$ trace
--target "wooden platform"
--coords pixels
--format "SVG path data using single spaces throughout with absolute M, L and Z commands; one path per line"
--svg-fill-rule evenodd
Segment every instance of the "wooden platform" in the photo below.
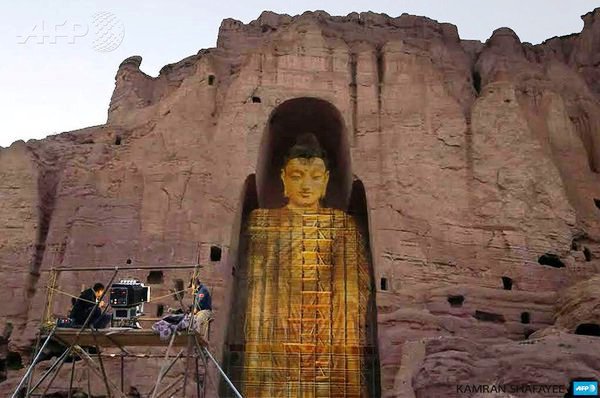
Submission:
M 93 332 L 89 329 L 82 331 L 76 343 L 81 346 L 93 346 L 97 344 L 100 347 L 108 348 L 113 347 L 118 348 L 142 346 L 145 347 L 155 347 L 168 346 L 170 340 L 160 340 L 159 335 L 148 329 L 110 328 L 108 329 L 103 329 Z M 63 344 L 70 345 L 74 342 L 79 330 L 72 328 L 57 328 L 53 338 Z M 188 342 L 188 334 L 184 332 L 176 336 L 172 346 L 181 347 L 187 346 Z M 194 332 L 189 335 L 196 338 L 201 346 L 206 346 L 209 344 L 198 334 Z

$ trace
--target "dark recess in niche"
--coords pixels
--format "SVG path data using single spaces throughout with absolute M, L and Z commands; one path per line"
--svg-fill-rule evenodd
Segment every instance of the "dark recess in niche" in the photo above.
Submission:
M 18 370 L 23 368 L 23 364 L 22 359 L 20 354 L 16 352 L 9 351 L 6 358 L 6 368 L 10 370 Z
M 573 251 L 579 250 L 579 246 L 575 239 L 573 239 L 571 245 L 571 250 L 575 250 Z
M 261 103 L 261 98 L 257 96 L 252 96 L 252 103 Z
M 481 93 L 481 77 L 478 71 L 473 71 L 472 74 L 473 87 L 478 95 Z
M 147 277 L 147 283 L 150 284 L 161 284 L 164 282 L 163 273 L 162 271 L 150 271 L 150 272 Z
M 600 325 L 593 323 L 585 323 L 578 325 L 575 331 L 575 334 L 582 335 L 592 336 L 596 336 L 600 337 Z
M 448 297 L 447 300 L 453 308 L 454 307 L 461 307 L 464 301 L 464 296 L 462 295 L 452 295 Z
M 157 305 L 157 309 L 156 316 L 158 317 L 162 317 L 164 313 L 164 304 L 159 304 Z
M 178 301 L 183 299 L 185 294 L 184 287 L 184 281 L 181 279 L 177 279 L 175 280 L 174 281 L 174 289 L 173 296 L 174 300 Z
M 539 264 L 543 265 L 547 265 L 556 268 L 560 268 L 565 267 L 565 265 L 556 254 L 547 253 L 539 257 L 538 262 Z
M 212 86 L 214 84 L 215 80 L 215 76 L 213 75 L 209 75 L 208 78 L 208 85 Z
M 512 290 L 513 282 L 513 280 L 509 277 L 503 276 L 502 278 L 503 286 L 504 290 Z
M 590 261 L 592 260 L 592 254 L 588 247 L 584 247 L 583 251 L 584 257 L 585 255 L 585 260 L 589 262 Z
M 387 291 L 388 289 L 388 283 L 387 278 L 381 278 L 380 283 L 380 287 L 382 291 Z
M 594 202 L 596 207 L 600 209 L 600 199 L 594 198 Z
M 521 323 L 525 324 L 529 324 L 530 322 L 530 313 L 528 312 L 522 312 L 520 318 L 521 316 Z
M 479 320 L 489 322 L 500 323 L 504 323 L 505 319 L 503 315 L 499 314 L 482 311 L 476 310 L 474 317 Z
M 131 264 L 132 262 L 132 260 L 131 259 L 127 259 L 126 262 L 126 264 Z
M 117 135 L 115 139 L 115 145 L 121 145 L 122 141 L 122 137 L 118 135 Z
M 531 335 L 532 334 L 533 334 L 535 330 L 530 329 L 526 329 L 524 332 L 524 336 L 525 338 L 529 338 Z
M 216 262 L 221 260 L 222 253 L 222 249 L 218 246 L 211 246 L 210 251 L 210 261 Z

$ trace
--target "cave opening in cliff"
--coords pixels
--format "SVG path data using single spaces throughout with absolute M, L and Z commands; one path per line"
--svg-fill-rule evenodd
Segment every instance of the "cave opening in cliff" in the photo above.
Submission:
M 504 290 L 512 290 L 513 282 L 513 280 L 509 277 L 503 276 L 502 279 L 503 286 Z
M 215 80 L 215 76 L 213 75 L 208 75 L 208 85 L 212 86 L 214 84 Z
M 565 265 L 559 257 L 558 255 L 550 253 L 547 253 L 539 257 L 538 262 L 539 264 L 543 265 L 547 265 L 556 268 L 561 268 L 565 267 Z
M 322 397 L 380 396 L 379 368 L 375 295 L 376 288 L 370 252 L 369 218 L 366 192 L 363 183 L 352 173 L 348 139 L 342 115 L 334 105 L 321 99 L 304 97 L 286 101 L 275 108 L 267 120 L 258 155 L 256 174 L 248 177 L 243 190 L 239 230 L 237 242 L 232 238 L 237 251 L 228 327 L 223 357 L 226 371 L 245 396 L 289 396 Z M 322 160 L 330 177 L 321 187 L 324 196 L 314 196 L 317 206 L 302 208 L 288 207 L 281 173 L 291 148 L 299 144 L 298 137 L 311 133 L 314 141 L 325 153 L 310 157 Z M 225 397 L 231 392 L 224 385 L 221 390 Z M 341 384 L 347 392 L 339 394 Z M 307 173 L 309 179 L 319 178 Z
M 594 198 L 594 203 L 596 207 L 600 209 L 600 199 Z
M 6 357 L 5 364 L 6 364 L 6 368 L 10 370 L 18 370 L 23 368 L 23 363 L 21 355 L 17 352 L 15 352 L 9 351 Z
M 462 295 L 449 295 L 447 299 L 448 303 L 452 306 L 450 307 L 461 307 L 463 304 L 464 300 L 464 296 Z
M 210 261 L 215 262 L 221 261 L 222 251 L 221 247 L 214 245 L 210 247 Z
M 578 250 L 579 250 L 579 246 L 576 240 L 577 239 L 573 239 L 571 243 L 571 250 L 575 251 Z
M 122 139 L 122 137 L 118 135 L 117 135 L 115 139 L 115 145 L 121 145 Z
M 529 324 L 530 322 L 530 313 L 528 312 L 522 312 L 521 315 L 521 323 L 525 324 Z
M 164 276 L 162 271 L 150 271 L 147 277 L 146 282 L 149 284 L 162 284 L 164 281 Z
M 383 291 L 387 291 L 388 289 L 388 282 L 387 278 L 384 277 L 380 279 L 380 289 Z
M 584 247 L 583 252 L 585 260 L 588 262 L 592 260 L 592 254 L 589 248 L 588 247 Z
M 585 323 L 578 325 L 575 331 L 575 334 L 582 335 L 592 336 L 596 336 L 600 337 L 600 325 L 595 323 Z

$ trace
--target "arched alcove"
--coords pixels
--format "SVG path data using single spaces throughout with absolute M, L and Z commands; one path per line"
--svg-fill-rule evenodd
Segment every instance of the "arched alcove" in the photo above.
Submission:
M 365 187 L 361 180 L 355 177 L 352 186 L 349 202 L 346 212 L 355 218 L 360 232 L 364 237 L 367 246 L 366 251 L 369 265 L 369 275 L 371 283 L 371 291 L 375 293 L 377 287 L 376 285 L 371 250 L 372 243 L 370 233 L 370 226 L 368 210 L 369 209 Z M 375 396 L 380 396 L 380 364 L 379 360 L 377 338 L 378 334 L 377 329 L 377 316 L 375 294 L 372 293 L 368 307 L 368 311 L 367 334 L 372 342 L 374 352 L 366 354 L 367 362 L 370 362 L 365 365 L 373 370 L 367 374 L 368 379 L 367 382 L 373 386 L 371 390 Z
M 280 178 L 280 172 L 287 149 L 293 145 L 298 135 L 307 132 L 313 132 L 327 153 L 330 172 L 330 178 L 324 206 L 345 210 L 348 205 L 352 183 L 349 146 L 342 117 L 337 108 L 327 101 L 321 99 L 309 97 L 302 97 L 289 100 L 282 103 L 272 112 L 266 126 L 259 154 L 256 179 L 257 183 L 258 202 L 261 208 L 277 208 L 285 205 L 285 200 L 282 194 L 283 188 Z
M 249 175 L 243 187 L 242 202 L 237 219 L 241 228 L 232 230 L 239 235 L 231 238 L 238 250 L 238 257 L 235 265 L 226 341 L 223 353 L 225 371 L 236 384 L 245 378 L 246 361 L 252 361 L 257 352 L 255 335 L 248 335 L 246 329 L 247 324 L 271 325 L 272 315 L 280 312 L 253 313 L 248 303 L 262 303 L 256 307 L 271 308 L 273 302 L 291 302 L 286 295 L 285 286 L 297 285 L 301 279 L 313 284 L 314 278 L 304 277 L 291 281 L 281 279 L 291 263 L 287 243 L 291 238 L 291 232 L 279 233 L 281 225 L 257 216 L 267 214 L 262 210 L 249 217 L 254 209 L 271 209 L 268 214 L 276 214 L 286 205 L 280 174 L 285 155 L 295 142 L 298 135 L 308 132 L 314 133 L 327 154 L 330 176 L 324 206 L 341 210 L 354 217 L 366 244 L 370 289 L 366 324 L 362 331 L 369 340 L 363 348 L 364 361 L 361 365 L 360 373 L 364 370 L 370 396 L 380 396 L 380 375 L 377 342 L 377 327 L 374 274 L 371 259 L 367 197 L 364 185 L 359 179 L 354 179 L 350 162 L 350 150 L 341 113 L 330 103 L 321 99 L 304 97 L 286 101 L 273 110 L 266 124 L 260 147 L 256 175 Z M 280 294 L 269 295 L 278 299 L 272 300 L 265 295 L 258 298 L 258 288 L 263 283 L 270 289 L 283 289 Z M 259 268 L 269 267 L 264 280 L 256 277 L 257 268 L 250 268 L 249 262 L 255 265 L 263 255 L 266 260 Z M 256 228 L 268 228 L 268 238 L 256 238 Z M 231 397 L 228 385 L 222 384 L 221 389 L 222 396 Z M 282 317 L 292 323 L 298 321 L 286 314 Z M 307 304 L 311 309 L 329 304 Z M 350 260 L 339 263 L 342 267 L 351 264 Z M 315 363 L 325 366 L 324 361 L 315 359 Z M 268 281 L 278 279 L 281 283 L 273 284 Z M 316 293 L 312 288 L 301 293 Z M 340 236 L 340 242 L 344 242 L 346 238 Z M 277 330 L 279 323 L 271 329 Z M 288 223 L 282 228 L 290 228 Z M 261 322 L 255 321 L 259 315 Z M 342 212 L 336 212 L 338 218 Z M 359 251 L 347 251 L 355 254 Z M 271 330 L 269 325 L 264 330 Z

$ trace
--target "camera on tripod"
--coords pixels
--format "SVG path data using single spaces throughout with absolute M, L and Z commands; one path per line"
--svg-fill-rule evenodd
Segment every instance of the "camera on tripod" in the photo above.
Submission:
M 143 303 L 150 301 L 150 287 L 146 286 L 137 279 L 123 279 L 111 286 L 109 302 L 113 309 L 113 326 L 135 327 L 139 328 L 138 317 L 143 314 Z

